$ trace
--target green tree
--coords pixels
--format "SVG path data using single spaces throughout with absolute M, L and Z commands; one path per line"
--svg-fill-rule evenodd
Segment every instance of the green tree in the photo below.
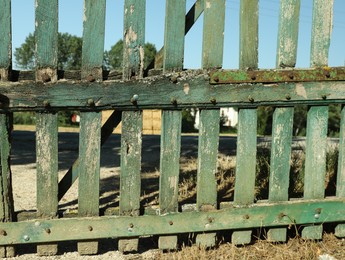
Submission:
M 119 40 L 116 44 L 112 46 L 110 50 L 105 52 L 105 59 L 106 67 L 114 69 L 122 69 L 123 49 L 123 40 Z M 155 45 L 151 43 L 145 43 L 144 48 L 144 54 L 145 52 L 144 59 L 144 68 L 146 69 L 147 67 L 154 58 L 157 52 Z
M 82 38 L 65 33 L 58 33 L 58 69 L 68 70 L 81 69 L 82 45 Z M 24 43 L 18 48 L 16 48 L 14 53 L 16 65 L 21 69 L 34 69 L 35 65 L 35 59 L 34 55 L 35 51 L 35 39 L 34 35 L 30 33 L 26 38 Z

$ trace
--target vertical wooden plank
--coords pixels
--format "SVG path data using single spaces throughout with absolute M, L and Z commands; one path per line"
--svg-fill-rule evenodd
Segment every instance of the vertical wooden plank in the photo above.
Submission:
M 0 117 L 0 164 L 1 162 L 0 169 L 0 221 L 5 222 L 12 221 L 14 214 L 14 206 L 12 188 L 12 181 L 10 165 L 10 152 L 11 146 L 10 139 L 12 125 L 11 118 L 11 114 L 2 114 L 1 112 Z M 0 248 L 0 257 L 2 258 L 15 256 L 15 250 L 13 246 L 4 246 Z
M 182 70 L 183 66 L 184 48 L 185 22 L 186 0 L 174 1 L 176 0 L 166 0 L 166 8 L 165 27 L 164 50 L 163 70 L 178 71 Z
M 58 181 L 57 170 L 57 118 L 56 114 L 48 113 L 37 113 L 36 153 L 37 161 L 37 202 L 38 216 L 45 218 L 57 217 L 58 206 L 57 199 Z M 57 81 L 57 54 L 58 20 L 58 0 L 36 0 L 35 5 L 35 18 L 36 70 L 36 80 L 46 83 Z M 54 255 L 58 252 L 57 244 L 51 243 L 50 244 L 38 245 L 37 250 L 38 255 Z M 45 102 L 50 103 L 47 99 Z
M 269 201 L 284 201 L 288 200 L 289 177 L 290 171 L 291 146 L 293 123 L 293 107 L 280 107 L 275 109 L 273 116 L 272 135 L 271 163 L 270 168 L 269 193 Z M 293 68 L 296 62 L 297 50 L 298 30 L 300 6 L 300 0 L 282 0 L 280 3 L 280 10 L 277 53 L 277 61 L 276 59 L 277 68 Z M 268 241 L 286 241 L 287 237 L 287 228 L 273 228 L 268 231 L 267 235 Z
M 304 190 L 304 197 L 307 199 L 319 199 L 324 198 L 325 189 L 324 184 L 325 180 L 326 164 L 327 133 L 328 115 L 328 106 L 314 106 L 309 108 L 308 114 L 307 125 L 306 156 Z M 313 9 L 312 30 L 311 53 L 311 67 L 328 66 L 328 55 L 331 35 L 333 15 L 333 0 L 328 1 L 314 0 Z M 308 239 L 322 239 L 322 225 L 318 225 L 314 226 L 305 227 L 302 232 L 302 237 Z
M 79 174 L 78 197 L 78 215 L 87 217 L 99 215 L 99 189 L 100 167 L 100 152 L 101 130 L 101 112 L 81 112 L 79 151 Z M 81 254 L 97 254 L 98 250 L 98 241 L 93 241 L 91 242 L 78 242 L 78 252 Z M 92 226 L 89 230 L 92 231 Z
M 139 215 L 140 203 L 140 184 L 141 160 L 142 126 L 142 111 L 134 111 L 132 112 L 123 112 L 122 117 L 121 153 L 120 200 L 120 215 Z M 124 44 L 123 54 L 123 80 L 129 80 L 132 78 L 143 78 L 144 62 L 145 26 L 146 4 L 146 0 L 125 0 L 124 5 L 124 36 L 123 40 Z M 120 251 L 125 252 L 138 251 L 138 238 L 132 239 L 123 239 L 119 240 L 118 247 Z
M 105 18 L 106 0 L 91 1 L 93 0 L 84 0 L 83 40 L 82 50 L 82 70 L 81 74 L 83 79 L 96 80 L 102 80 L 102 66 L 104 47 L 105 23 Z
M 199 133 L 198 156 L 197 189 L 197 209 L 203 211 L 211 210 L 217 208 L 217 183 L 216 179 L 219 136 L 219 132 L 220 112 L 218 108 L 211 110 L 200 110 L 200 117 Z M 204 0 L 204 16 L 202 64 L 204 69 L 214 68 L 218 68 L 222 66 L 223 53 L 225 14 L 225 0 L 218 0 L 214 1 L 208 0 Z M 204 247 L 210 247 L 215 246 L 216 233 L 208 233 L 204 234 L 198 234 L 196 238 L 196 243 Z
M 122 123 L 121 146 L 121 162 L 120 185 L 120 200 L 119 205 L 120 215 L 138 216 L 140 212 L 140 196 L 141 180 L 140 176 L 141 170 L 141 161 L 142 139 L 142 111 L 124 111 L 122 114 Z M 119 240 L 119 251 L 124 252 L 138 251 L 138 238 L 132 239 L 123 239 Z M 136 227 L 128 226 L 129 230 Z
M 79 216 L 95 216 L 99 215 L 99 187 L 100 165 L 101 118 L 101 112 L 85 112 L 81 113 L 80 135 L 79 154 L 79 193 L 78 197 L 79 209 Z M 104 46 L 105 16 L 106 0 L 95 1 L 89 0 L 84 0 L 83 37 L 82 68 L 81 73 L 82 79 L 90 82 L 97 81 L 102 81 L 102 69 Z M 97 254 L 98 250 L 98 241 L 90 241 L 88 242 L 78 242 L 78 254 L 85 255 Z M 91 97 L 88 102 L 90 106 L 94 106 L 94 101 Z
M 123 78 L 128 81 L 132 77 L 137 77 L 142 78 L 144 69 L 144 55 L 145 33 L 145 17 L 146 1 L 140 0 L 126 0 L 124 10 L 124 41 L 123 64 Z
M 160 159 L 160 172 L 159 195 L 160 214 L 165 214 L 171 212 L 178 212 L 178 198 L 179 168 L 179 164 L 181 144 L 181 129 L 182 115 L 180 111 L 172 111 L 163 111 L 162 118 L 161 144 Z M 177 236 L 161 236 L 159 239 L 159 248 L 165 250 L 176 249 L 177 245 Z
M 1 162 L 0 173 L 0 221 L 13 221 L 13 199 L 11 179 L 10 160 L 10 143 L 11 121 L 12 115 L 10 112 L 5 114 L 0 114 L 0 158 Z M 6 81 L 10 79 L 11 68 L 12 66 L 11 23 L 11 0 L 0 0 L 0 36 L 1 40 L 0 49 L 0 81 Z M 15 255 L 14 247 L 10 246 L 0 247 L 0 257 L 4 258 L 7 257 L 14 257 Z
M 9 73 L 12 66 L 12 50 L 11 37 L 12 39 L 11 30 L 11 1 L 9 0 L 0 0 L 0 4 L 1 8 L 0 13 L 0 35 L 1 39 L 0 50 L 0 79 L 3 80 L 8 80 L 9 78 Z
M 237 160 L 234 200 L 235 204 L 248 204 L 253 203 L 254 199 L 255 178 L 257 135 L 257 109 L 239 109 L 238 122 L 237 153 L 236 162 Z M 240 9 L 240 69 L 248 69 L 246 68 L 256 69 L 258 65 L 258 0 L 241 0 Z M 232 243 L 237 244 L 250 244 L 252 231 L 250 230 L 245 231 L 235 231 L 232 235 Z
M 172 111 L 164 110 L 162 114 L 160 169 L 159 201 L 161 214 L 178 211 L 178 193 L 179 171 L 180 145 L 181 135 L 181 124 L 182 116 L 180 111 Z M 166 0 L 165 30 L 164 43 L 163 72 L 172 71 L 181 71 L 183 68 L 184 46 L 185 24 L 186 0 L 177 1 L 171 0 Z M 158 243 L 160 249 L 168 250 L 177 248 L 177 236 L 161 236 Z
M 341 112 L 341 116 L 339 142 L 339 153 L 338 162 L 337 179 L 336 192 L 336 196 L 341 198 L 345 197 L 345 108 L 343 105 Z M 340 224 L 336 226 L 335 231 L 335 235 L 338 237 L 345 237 L 345 224 Z

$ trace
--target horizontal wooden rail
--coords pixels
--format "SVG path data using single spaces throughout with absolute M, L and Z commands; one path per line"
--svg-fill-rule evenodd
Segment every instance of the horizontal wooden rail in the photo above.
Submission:
M 323 200 L 303 200 L 290 202 L 270 203 L 259 203 L 243 206 L 233 206 L 219 210 L 204 212 L 197 211 L 180 213 L 170 213 L 162 215 L 149 215 L 133 217 L 129 216 L 113 217 L 91 217 L 45 220 L 37 220 L 22 222 L 16 222 L 0 223 L 0 245 L 51 242 L 74 240 L 85 240 L 106 238 L 127 237 L 132 237 L 148 235 L 160 235 L 193 232 L 202 232 L 233 229 L 241 229 L 261 227 L 288 226 L 302 224 L 318 224 L 330 222 L 343 222 L 345 213 L 345 199 L 330 198 Z
M 152 77 L 141 80 L 126 82 L 122 81 L 88 82 L 61 81 L 54 83 L 39 84 L 32 82 L 0 82 L 0 110 L 6 112 L 11 111 L 64 110 L 96 110 L 113 109 L 126 110 L 149 109 L 181 109 L 187 107 L 209 108 L 237 106 L 242 107 L 253 107 L 261 105 L 275 105 L 289 106 L 297 104 L 314 105 L 337 103 L 343 103 L 345 99 L 345 81 L 300 82 L 263 84 L 257 83 L 210 85 L 208 77 L 201 71 L 188 71 L 175 75 Z

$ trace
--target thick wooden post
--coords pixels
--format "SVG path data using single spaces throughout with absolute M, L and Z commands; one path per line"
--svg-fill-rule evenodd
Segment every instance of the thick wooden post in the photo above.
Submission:
M 327 138 L 328 114 L 328 106 L 313 106 L 309 108 L 307 122 L 305 175 L 304 188 L 304 199 L 323 199 L 325 195 L 325 186 L 326 160 Z M 312 67 L 328 66 L 328 55 L 331 35 L 333 15 L 333 0 L 328 1 L 314 0 L 313 11 L 312 37 L 311 48 L 311 55 L 310 62 Z M 321 239 L 323 230 L 321 225 L 306 226 L 302 231 L 302 237 L 308 239 Z M 323 213 L 321 212 L 315 212 L 315 215 Z
M 78 212 L 79 216 L 99 216 L 99 189 L 100 167 L 100 153 L 101 131 L 101 112 L 93 112 L 91 108 L 97 105 L 95 100 L 91 97 L 84 103 L 89 107 L 91 111 L 85 111 L 81 112 L 81 116 L 79 144 L 79 177 Z M 98 1 L 84 0 L 83 42 L 82 63 L 82 68 L 81 75 L 83 80 L 91 83 L 95 81 L 99 82 L 102 81 L 102 70 L 104 46 L 105 18 L 106 1 L 102 0 Z M 82 255 L 86 255 L 97 254 L 98 250 L 98 241 L 91 241 L 89 242 L 78 242 L 78 252 Z M 89 227 L 91 233 L 93 228 Z
M 220 109 L 212 109 L 210 110 L 200 110 L 200 116 L 199 135 L 198 158 L 197 193 L 197 210 L 204 211 L 213 210 L 217 208 L 217 182 L 216 178 L 219 135 Z M 202 63 L 204 69 L 217 68 L 222 67 L 224 36 L 225 12 L 225 0 L 218 0 L 214 1 L 208 0 L 204 0 L 204 7 L 203 50 Z M 207 247 L 215 246 L 215 242 L 216 233 L 197 234 L 196 243 L 202 246 Z
M 13 220 L 13 213 L 14 209 L 11 178 L 10 159 L 10 150 L 11 146 L 10 139 L 11 129 L 12 121 L 11 123 L 12 116 L 11 112 L 4 114 L 0 114 L 0 160 L 1 164 L 0 167 L 0 222 L 9 222 Z M 0 49 L 0 81 L 6 81 L 10 79 L 10 76 L 12 64 L 11 23 L 11 0 L 0 0 L 0 36 L 1 40 Z M 15 257 L 14 246 L 0 246 L 0 258 L 11 257 Z
M 278 107 L 274 109 L 272 129 L 272 141 L 270 173 L 269 188 L 269 201 L 288 201 L 289 180 L 292 136 L 293 124 L 293 119 L 294 107 Z M 296 61 L 299 17 L 300 5 L 300 0 L 283 0 L 280 4 L 279 31 L 278 33 L 277 56 L 276 64 L 277 68 L 294 68 Z M 287 237 L 287 228 L 276 228 L 268 230 L 267 237 L 269 241 L 286 241 Z
M 58 165 L 57 114 L 48 111 L 36 114 L 37 119 L 36 124 L 37 131 L 36 136 L 37 189 L 37 213 L 39 218 L 53 218 L 57 217 L 58 207 Z M 36 20 L 35 38 L 36 46 L 36 81 L 47 84 L 57 82 L 57 69 L 58 13 L 58 0 L 36 0 L 35 18 Z M 52 243 L 37 246 L 37 253 L 42 256 L 49 255 L 54 255 L 58 252 L 57 244 Z M 44 105 L 49 109 L 49 100 L 44 100 Z
M 120 211 L 120 215 L 128 215 L 135 216 L 139 215 L 140 203 L 140 196 L 141 180 L 140 176 L 141 170 L 142 125 L 142 110 L 136 111 L 123 111 L 122 116 L 121 154 L 120 192 L 121 199 L 119 203 Z M 123 76 L 123 80 L 130 80 L 132 77 L 137 78 L 142 78 L 144 69 L 144 56 L 146 0 L 126 0 L 124 7 L 124 23 Z M 123 252 L 138 251 L 138 237 L 131 239 L 123 239 L 119 240 L 118 249 Z M 140 96 L 133 96 L 133 106 L 140 102 Z
M 256 167 L 257 131 L 257 108 L 252 109 L 239 109 L 238 122 L 238 127 L 236 169 L 236 173 L 234 199 L 234 204 L 249 204 L 254 202 L 255 174 Z M 258 0 L 241 0 L 240 11 L 240 69 L 257 69 L 258 63 Z M 248 230 L 246 231 L 235 231 L 232 235 L 232 243 L 237 244 L 250 244 L 252 231 Z M 251 99 L 255 97 L 247 97 Z

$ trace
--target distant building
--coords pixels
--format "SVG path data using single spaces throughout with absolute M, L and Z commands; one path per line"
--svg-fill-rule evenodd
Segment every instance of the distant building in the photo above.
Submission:
M 220 111 L 220 116 L 223 117 L 224 121 L 223 126 L 233 127 L 237 127 L 236 126 L 238 122 L 238 111 L 235 109 L 231 107 L 229 108 L 221 108 Z M 197 129 L 199 129 L 199 110 L 194 111 L 196 112 L 192 111 L 192 115 L 195 116 L 195 123 L 194 127 Z

